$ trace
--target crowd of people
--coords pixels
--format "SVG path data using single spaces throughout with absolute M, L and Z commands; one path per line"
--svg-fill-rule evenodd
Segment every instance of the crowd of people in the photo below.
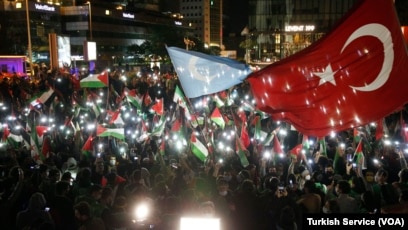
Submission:
M 126 143 L 134 146 L 126 149 L 127 154 L 123 156 L 118 149 L 123 142 L 112 137 L 102 138 L 108 144 L 101 155 L 97 150 L 87 157 L 82 154 L 74 139 L 54 133 L 53 150 L 44 158 L 34 158 L 30 150 L 22 145 L 17 148 L 8 148 L 1 154 L 0 209 L 2 229 L 180 229 L 180 217 L 220 218 L 221 229 L 302 229 L 304 214 L 327 214 L 340 213 L 355 214 L 408 213 L 408 170 L 403 149 L 397 149 L 392 145 L 370 150 L 365 149 L 365 162 L 357 162 L 348 157 L 355 155 L 356 147 L 352 134 L 347 136 L 348 144 L 343 147 L 341 138 L 328 138 L 325 151 L 316 143 L 305 152 L 286 151 L 281 157 L 267 158 L 253 145 L 245 152 L 249 165 L 244 165 L 237 154 L 222 154 L 222 161 L 216 159 L 213 153 L 202 163 L 189 151 L 178 152 L 174 149 L 162 154 L 154 138 L 146 140 L 142 144 Z M 43 91 L 52 85 L 56 92 L 55 98 L 67 103 L 77 100 L 80 88 L 70 74 L 62 73 L 39 71 L 39 80 L 34 83 L 15 82 L 24 80 L 12 79 L 12 84 L 3 79 L 1 84 L 2 101 L 17 112 L 22 110 L 30 95 Z M 140 95 L 150 94 L 151 99 L 164 97 L 166 110 L 170 110 L 177 81 L 173 75 L 159 73 L 159 68 L 153 68 L 151 75 L 134 76 L 127 82 L 120 81 L 120 75 L 112 71 L 110 75 L 110 103 L 117 108 L 123 91 L 135 89 Z M 66 122 L 67 110 L 53 110 L 60 125 Z M 368 144 L 372 143 L 373 138 L 368 135 L 360 137 Z M 148 77 L 159 74 L 157 79 Z M 2 120 L 8 117 L 3 113 Z

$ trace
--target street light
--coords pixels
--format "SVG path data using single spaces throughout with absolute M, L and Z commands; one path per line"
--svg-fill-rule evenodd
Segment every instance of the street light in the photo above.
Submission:
M 88 1 L 85 3 L 88 5 L 89 17 L 89 27 L 90 37 L 90 41 L 94 40 L 93 39 L 92 32 L 92 16 L 91 3 L 92 2 Z
M 31 76 L 33 75 L 33 71 L 32 56 L 32 50 L 31 37 L 30 24 L 29 9 L 28 0 L 25 0 L 26 19 L 27 28 L 27 32 L 28 48 L 27 46 L 28 51 L 28 55 L 30 68 L 30 72 Z

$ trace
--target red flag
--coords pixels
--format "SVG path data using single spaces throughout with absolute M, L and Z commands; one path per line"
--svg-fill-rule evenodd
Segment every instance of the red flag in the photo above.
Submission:
M 384 135 L 384 131 L 382 118 L 381 120 L 378 120 L 376 124 L 376 130 L 375 137 L 376 141 L 380 140 Z
M 46 137 L 43 141 L 42 148 L 41 153 L 42 151 L 42 155 L 46 158 L 48 158 L 49 154 L 52 150 L 51 145 L 51 141 L 50 137 Z
M 250 144 L 250 140 L 249 135 L 247 130 L 247 126 L 245 122 L 243 124 L 242 122 L 241 133 L 240 137 L 242 142 L 247 149 Z
M 163 115 L 164 111 L 164 109 L 163 98 L 159 99 L 156 99 L 156 101 L 154 105 L 152 105 L 151 109 L 157 113 L 159 115 Z
M 9 129 L 7 124 L 6 123 L 3 127 L 3 132 L 2 141 L 5 141 L 10 134 L 10 129 Z
M 92 140 L 93 142 L 93 135 L 90 135 L 85 143 L 82 148 L 83 151 L 92 151 L 93 149 Z
M 311 136 L 325 136 L 331 133 L 363 125 L 380 119 L 397 110 L 408 102 L 408 95 L 405 90 L 408 83 L 408 54 L 392 0 L 364 0 L 350 11 L 336 28 L 319 41 L 305 49 L 283 60 L 270 65 L 248 76 L 248 80 L 258 108 L 263 111 L 270 114 L 274 119 L 289 121 L 298 131 Z M 374 103 L 382 106 L 373 106 Z
M 273 149 L 276 155 L 277 154 L 282 154 L 283 152 L 281 145 L 276 135 L 274 135 L 273 144 Z
M 49 127 L 47 126 L 36 126 L 36 131 L 39 137 L 41 137 L 45 134 L 44 133 L 48 131 Z

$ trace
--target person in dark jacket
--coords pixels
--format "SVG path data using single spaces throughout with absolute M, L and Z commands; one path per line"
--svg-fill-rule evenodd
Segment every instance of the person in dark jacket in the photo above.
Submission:
M 51 216 L 46 207 L 46 200 L 43 194 L 38 192 L 33 194 L 30 198 L 28 208 L 25 210 L 21 211 L 17 214 L 16 221 L 16 225 L 17 229 L 27 229 L 39 228 L 46 225 L 51 226 L 53 230 L 54 222 Z

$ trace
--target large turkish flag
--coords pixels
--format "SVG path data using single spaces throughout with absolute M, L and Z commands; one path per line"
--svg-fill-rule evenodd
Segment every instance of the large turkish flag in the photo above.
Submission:
M 288 121 L 299 131 L 310 136 L 321 136 L 328 135 L 332 131 L 336 132 L 376 121 L 401 108 L 408 100 L 408 58 L 405 44 L 392 0 L 364 0 L 352 9 L 336 27 L 322 39 L 298 53 L 264 68 L 247 76 L 259 109 L 270 114 L 274 119 Z

